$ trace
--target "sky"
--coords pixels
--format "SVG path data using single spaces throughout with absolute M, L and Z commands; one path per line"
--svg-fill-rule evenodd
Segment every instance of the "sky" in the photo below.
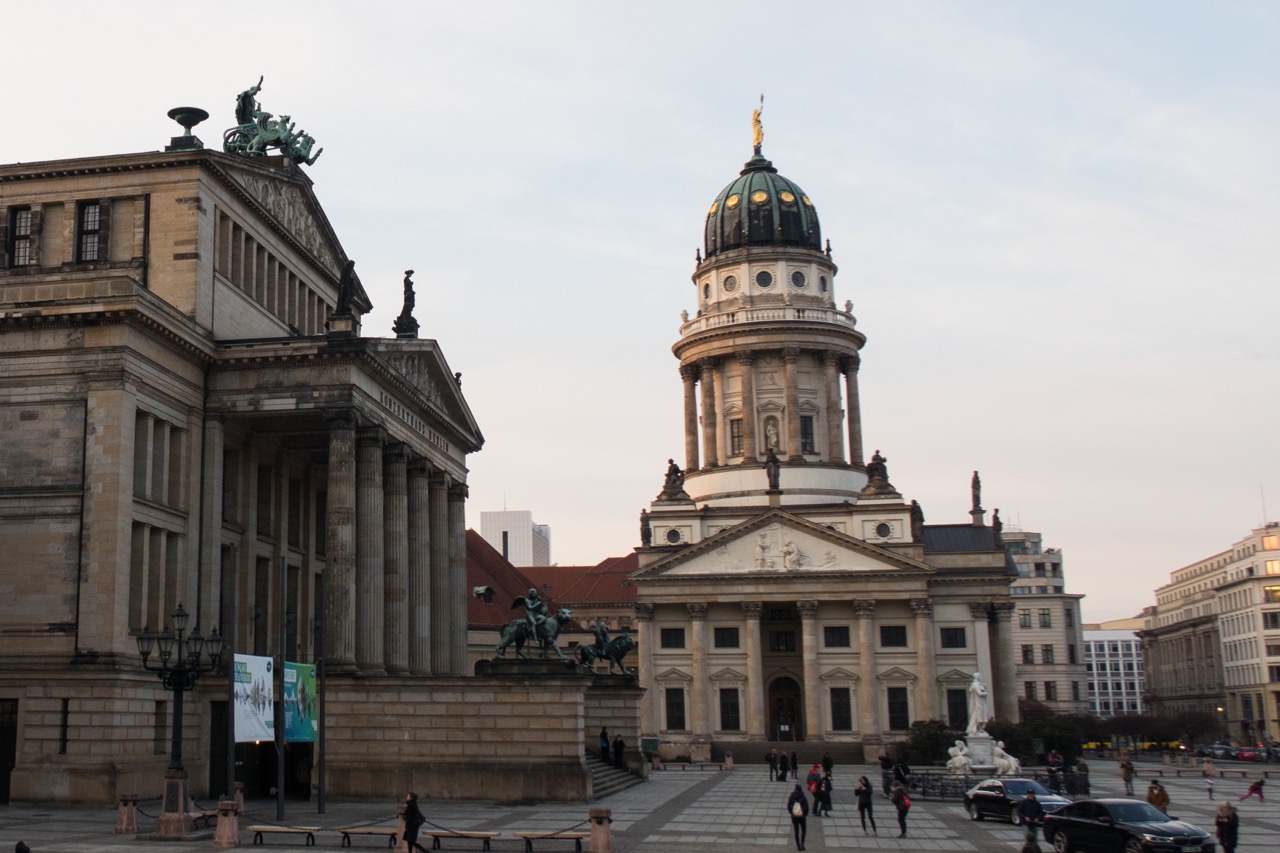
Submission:
M 1064 552 L 1068 592 L 1083 593 L 1086 621 L 1135 615 L 1173 570 L 1226 549 L 1266 520 L 1280 519 L 1278 366 L 1280 362 L 1280 4 L 1231 2 L 665 2 L 392 2 L 228 5 L 48 0 L 7 9 L 0 30 L 11 87 L 0 134 L 0 164 L 157 150 L 179 131 L 165 112 L 189 104 L 212 114 L 195 132 L 211 148 L 234 123 L 234 97 L 264 75 L 262 109 L 291 115 L 325 150 L 307 174 L 375 306 L 363 334 L 392 336 L 404 269 L 414 268 L 421 335 L 438 341 L 486 438 L 470 461 L 468 525 L 479 530 L 480 511 L 525 508 L 551 529 L 554 562 L 590 565 L 638 546 L 638 513 L 661 489 L 667 458 L 683 456 L 682 386 L 672 352 L 683 310 L 696 308 L 692 274 L 706 208 L 751 155 L 750 113 L 764 94 L 764 153 L 813 200 L 840 271 L 833 283 L 836 305 L 850 299 L 867 342 L 859 375 L 865 443 L 886 455 L 892 483 L 935 524 L 968 521 L 970 474 L 981 471 L 984 506 Z

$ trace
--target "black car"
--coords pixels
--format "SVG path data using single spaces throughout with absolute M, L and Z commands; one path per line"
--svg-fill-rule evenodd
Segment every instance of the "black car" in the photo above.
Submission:
M 985 780 L 967 791 L 964 796 L 964 805 L 971 819 L 976 821 L 989 817 L 1008 819 L 1016 825 L 1022 824 L 1017 806 L 1026 798 L 1027 791 L 1033 791 L 1046 812 L 1052 812 L 1069 804 L 1071 800 L 1052 793 L 1035 780 L 1022 778 L 999 778 Z
M 1148 803 L 1130 799 L 1095 799 L 1077 801 L 1047 816 L 1044 828 L 1045 837 L 1058 853 L 1174 853 L 1212 853 L 1216 850 L 1214 837 L 1198 827 L 1171 817 Z

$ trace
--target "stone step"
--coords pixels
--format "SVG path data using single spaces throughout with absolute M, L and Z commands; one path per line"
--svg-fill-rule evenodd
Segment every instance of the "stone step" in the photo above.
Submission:
M 600 758 L 588 753 L 587 758 L 588 768 L 592 776 L 594 798 L 598 799 L 639 784 L 643 781 L 640 777 L 605 763 Z

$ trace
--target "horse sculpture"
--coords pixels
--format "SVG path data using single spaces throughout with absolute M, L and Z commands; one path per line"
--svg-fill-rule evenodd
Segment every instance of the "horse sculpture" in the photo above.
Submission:
M 607 642 L 603 655 L 598 651 L 595 645 L 581 645 L 577 647 L 577 654 L 580 663 L 592 669 L 597 660 L 607 660 L 609 664 L 609 674 L 614 674 L 615 665 L 622 670 L 622 674 L 628 675 L 633 674 L 625 666 L 622 659 L 630 652 L 637 648 L 637 643 L 630 635 L 625 633 L 611 639 Z
M 543 659 L 547 658 L 548 650 L 554 651 L 560 660 L 568 660 L 558 646 L 557 640 L 561 630 L 571 617 L 570 609 L 562 608 L 539 623 L 537 636 L 532 636 L 532 630 L 528 620 L 524 618 L 513 620 L 500 629 L 501 639 L 495 650 L 496 657 L 505 657 L 505 652 L 508 647 L 515 644 L 517 658 L 529 658 L 524 652 L 525 643 L 541 645 Z

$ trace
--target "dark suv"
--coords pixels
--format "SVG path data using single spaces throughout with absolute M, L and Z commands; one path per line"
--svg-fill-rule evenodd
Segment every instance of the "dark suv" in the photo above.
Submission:
M 1092 853 L 1104 851 L 1108 853 L 1214 853 L 1216 846 L 1213 836 L 1196 826 L 1172 818 L 1148 803 L 1130 799 L 1079 800 L 1045 817 L 1044 835 L 1058 853 Z

